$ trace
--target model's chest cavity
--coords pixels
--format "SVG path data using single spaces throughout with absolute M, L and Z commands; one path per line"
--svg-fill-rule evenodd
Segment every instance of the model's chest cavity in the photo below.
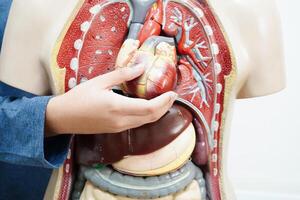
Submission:
M 65 68 L 65 92 L 84 81 L 113 70 L 122 45 L 127 38 L 135 39 L 140 41 L 138 49 L 144 55 L 148 54 L 161 62 L 156 63 L 150 72 L 151 77 L 145 77 L 143 90 L 154 90 L 160 92 L 165 88 L 175 90 L 186 102 L 198 116 L 203 132 L 207 133 L 209 146 L 213 149 L 217 145 L 214 141 L 218 139 L 219 126 L 223 109 L 223 102 L 225 82 L 225 76 L 231 73 L 231 59 L 228 47 L 221 30 L 216 22 L 214 17 L 206 4 L 201 4 L 196 1 L 160 0 L 149 0 L 145 1 L 131 0 L 113 0 L 109 1 L 100 0 L 96 1 L 86 1 L 77 12 L 77 14 L 71 23 L 61 44 L 57 57 L 57 63 L 60 68 Z M 176 52 L 166 51 L 161 43 L 176 47 Z
M 122 158 L 131 155 L 150 154 L 157 152 L 161 155 L 169 155 L 170 151 L 161 151 L 169 144 L 176 144 L 176 150 L 180 145 L 185 149 L 194 144 L 190 152 L 182 152 L 186 157 L 178 156 L 171 161 L 172 165 L 166 165 L 165 170 L 172 171 L 191 157 L 194 163 L 205 168 L 208 174 L 210 187 L 213 194 L 212 199 L 220 199 L 219 183 L 220 155 L 222 144 L 221 130 L 225 101 L 228 91 L 227 80 L 232 77 L 233 71 L 230 51 L 222 31 L 208 5 L 205 1 L 185 0 L 86 0 L 76 12 L 75 18 L 71 20 L 63 39 L 58 43 L 59 49 L 56 58 L 56 64 L 65 72 L 63 79 L 65 93 L 77 85 L 92 78 L 113 70 L 117 67 L 129 67 L 133 64 L 141 62 L 147 66 L 146 73 L 136 80 L 123 84 L 123 90 L 128 94 L 143 98 L 151 98 L 172 89 L 180 95 L 180 108 L 192 114 L 189 120 L 180 112 L 174 108 L 173 115 L 166 115 L 161 120 L 143 129 L 129 130 L 121 134 L 102 134 L 79 139 L 76 152 L 78 162 L 82 164 L 109 163 L 114 163 L 122 159 L 128 168 L 128 160 Z M 174 128 L 176 120 L 165 120 L 174 117 L 180 122 L 178 127 L 192 127 L 190 131 L 172 130 L 168 127 Z M 141 161 L 141 167 L 145 163 L 146 157 L 132 157 Z M 162 134 L 152 127 L 156 127 L 165 134 Z M 126 171 L 119 164 L 116 168 L 122 168 L 120 171 Z M 186 139 L 186 146 L 182 141 Z M 149 148 L 144 147 L 150 144 Z M 121 146 L 125 148 L 116 148 Z

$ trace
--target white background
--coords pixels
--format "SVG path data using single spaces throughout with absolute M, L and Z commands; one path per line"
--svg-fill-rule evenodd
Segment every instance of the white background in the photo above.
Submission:
M 229 156 L 229 174 L 234 186 L 238 200 L 300 200 L 300 98 L 300 13 L 300 0 L 278 0 L 283 24 L 286 65 L 287 88 L 281 92 L 270 96 L 243 100 L 237 100 L 232 125 L 232 132 L 230 141 Z

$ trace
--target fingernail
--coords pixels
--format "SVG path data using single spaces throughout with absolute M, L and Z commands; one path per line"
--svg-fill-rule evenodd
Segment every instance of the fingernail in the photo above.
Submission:
M 137 64 L 131 67 L 131 68 L 134 73 L 138 73 L 139 72 L 144 71 L 145 67 L 143 64 Z
M 173 102 L 174 101 L 177 99 L 178 95 L 177 93 L 173 92 L 172 91 L 170 95 Z

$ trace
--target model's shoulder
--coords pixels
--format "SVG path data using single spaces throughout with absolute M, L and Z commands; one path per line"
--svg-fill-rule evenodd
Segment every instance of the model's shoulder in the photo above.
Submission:
M 277 6 L 276 1 L 270 0 L 258 1 L 260 0 L 242 0 L 244 1 L 236 0 L 232 0 L 229 4 L 226 12 L 230 18 L 231 22 L 235 28 L 235 31 L 238 31 L 241 35 L 241 36 L 248 45 L 255 45 L 252 40 L 256 39 L 259 41 L 263 40 L 270 41 L 270 37 L 269 36 L 274 34 L 274 32 L 278 36 L 281 31 L 281 23 L 279 10 Z
M 19 26 L 19 28 L 23 27 L 24 28 L 30 28 L 35 27 L 33 28 L 38 28 L 37 24 L 38 25 L 41 24 L 44 20 L 46 16 L 47 13 L 45 11 L 47 7 L 46 8 L 47 4 L 42 3 L 46 1 L 30 0 L 25 0 L 27 1 L 19 0 L 13 0 L 12 4 L 9 17 L 11 21 L 20 25 L 27 25 L 25 26 Z
M 269 10 L 276 10 L 277 4 L 277 2 L 273 0 L 263 0 L 265 1 L 257 0 L 231 0 L 226 2 L 227 6 L 228 5 L 237 7 L 239 9 L 243 9 L 246 11 L 260 12 L 265 11 L 266 7 Z
M 232 15 L 232 19 L 235 19 L 236 24 L 235 26 L 238 30 L 247 53 L 248 58 L 247 65 L 250 70 L 243 86 L 239 92 L 238 98 L 255 97 L 273 93 L 282 89 L 285 85 L 283 47 L 282 27 L 281 23 L 279 10 L 275 1 L 271 0 L 257 1 L 259 0 L 247 0 L 243 1 L 233 0 L 235 9 L 239 11 L 233 11 Z M 269 76 L 271 72 L 272 76 Z
M 29 13 L 34 14 L 34 13 L 38 14 L 43 11 L 45 6 L 47 5 L 46 1 L 28 0 L 25 1 L 21 0 L 14 0 L 13 2 L 12 0 L 12 5 L 11 9 L 14 11 L 15 10 L 21 13 Z
M 269 21 L 274 22 L 274 20 L 279 20 L 278 16 L 279 16 L 278 6 L 275 0 L 263 0 L 265 1 L 257 0 L 242 0 L 244 1 L 238 0 L 232 0 L 232 1 L 228 3 L 231 8 L 232 12 L 230 13 L 235 17 L 240 20 L 248 20 L 256 22 L 258 22 L 262 20 L 265 21 Z

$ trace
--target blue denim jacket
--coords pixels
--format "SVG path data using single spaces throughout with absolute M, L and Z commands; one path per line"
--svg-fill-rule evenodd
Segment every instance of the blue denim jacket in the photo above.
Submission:
M 48 138 L 44 138 L 45 112 L 47 104 L 52 96 L 37 96 L 10 86 L 0 81 L 0 183 L 0 200 L 13 200 L 17 199 L 28 200 L 42 199 L 50 177 L 53 168 L 59 167 L 63 162 L 66 157 L 70 140 L 70 136 L 63 136 Z M 0 0 L 0 48 L 2 42 L 3 34 L 9 10 L 11 4 L 11 0 Z
M 34 96 L 34 95 L 16 88 L 14 88 L 0 81 L 0 160 L 9 163 L 14 164 L 34 166 L 48 168 L 58 168 L 63 162 L 68 150 L 70 136 L 64 135 L 58 136 L 56 137 L 44 138 L 45 112 L 47 104 L 51 96 Z
M 6 22 L 8 15 L 12 0 L 1 0 L 0 3 L 0 50 L 1 50 L 3 34 L 4 34 L 4 28 L 6 24 Z

